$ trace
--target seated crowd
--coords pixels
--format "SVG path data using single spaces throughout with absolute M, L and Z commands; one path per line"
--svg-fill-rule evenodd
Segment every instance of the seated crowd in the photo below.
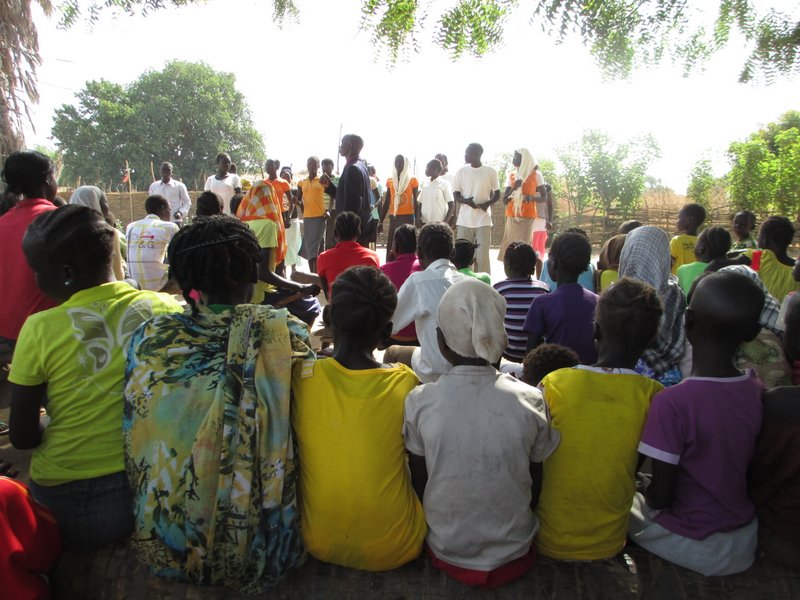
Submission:
M 731 229 L 707 227 L 703 207 L 689 203 L 678 213 L 676 237 L 639 222 L 627 222 L 602 247 L 596 269 L 586 232 L 572 228 L 555 237 L 547 259 L 533 248 L 534 223 L 517 224 L 526 239 L 503 239 L 504 279 L 495 282 L 482 268 L 483 234 L 453 234 L 453 199 L 445 194 L 438 213 L 416 203 L 418 182 L 408 176 L 408 160 L 399 155 L 379 216 L 390 215 L 391 261 L 384 264 L 369 246 L 376 225 L 368 212 L 323 209 L 323 193 L 335 194 L 330 170 L 322 183 L 304 180 L 301 194 L 314 203 L 310 224 L 316 283 L 300 283 L 284 276 L 290 227 L 281 201 L 286 189 L 269 183 L 279 165 L 242 197 L 220 197 L 220 185 L 232 179 L 224 162 L 196 203 L 195 218 L 181 227 L 167 198 L 154 194 L 145 201 L 146 216 L 119 232 L 101 189 L 78 187 L 67 206 L 56 208 L 53 164 L 40 153 L 25 151 L 8 156 L 1 176 L 15 202 L 0 219 L 0 278 L 11 292 L 0 317 L 0 360 L 10 364 L 11 408 L 8 428 L 14 447 L 32 449 L 29 487 L 0 475 L 0 580 L 14 598 L 47 595 L 42 577 L 63 549 L 91 549 L 129 538 L 140 559 L 162 577 L 256 593 L 273 586 L 308 555 L 332 564 L 373 571 L 392 570 L 426 553 L 433 565 L 465 584 L 493 589 L 533 569 L 538 556 L 574 561 L 608 560 L 632 542 L 666 560 L 708 576 L 740 573 L 752 566 L 758 548 L 791 569 L 800 566 L 800 388 L 792 387 L 800 358 L 800 271 L 787 253 L 796 230 L 786 217 L 765 218 L 754 242 L 752 213 L 737 213 Z M 515 175 L 505 193 L 511 221 L 540 199 L 533 158 L 524 148 L 514 153 Z M 328 358 L 314 352 L 310 328 L 321 318 L 320 293 L 334 343 Z M 431 181 L 419 195 L 430 200 L 443 188 L 441 159 L 426 166 Z M 381 196 L 356 174 L 342 186 L 364 185 L 364 200 Z M 456 203 L 481 205 L 463 187 L 456 191 Z M 324 251 L 328 217 L 336 244 Z M 468 169 L 481 169 L 471 144 Z M 409 190 L 403 202 L 393 192 Z

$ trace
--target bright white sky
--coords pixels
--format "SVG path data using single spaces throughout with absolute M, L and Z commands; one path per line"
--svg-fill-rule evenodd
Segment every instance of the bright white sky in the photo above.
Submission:
M 204 61 L 217 70 L 233 72 L 252 110 L 255 126 L 263 135 L 268 155 L 300 169 L 310 154 L 335 158 L 339 131 L 358 133 L 366 140 L 362 156 L 375 163 L 380 179 L 389 177 L 394 155 L 402 153 L 417 161 L 417 176 L 423 176 L 425 163 L 439 151 L 449 155 L 452 170 L 460 165 L 467 143 L 478 141 L 486 148 L 485 160 L 523 145 L 537 157 L 556 159 L 555 149 L 577 140 L 585 129 L 602 129 L 619 139 L 652 132 L 661 147 L 662 158 L 652 165 L 649 173 L 683 194 L 691 167 L 703 155 L 713 160 L 718 176 L 728 170 L 724 152 L 731 141 L 742 138 L 787 110 L 800 109 L 800 79 L 784 79 L 771 86 L 737 84 L 737 77 L 745 58 L 741 44 L 733 43 L 713 59 L 705 71 L 683 79 L 680 64 L 637 72 L 628 82 L 605 82 L 588 51 L 575 42 L 559 46 L 529 23 L 525 12 L 507 26 L 505 47 L 484 59 L 463 58 L 455 62 L 425 39 L 420 53 L 390 70 L 384 55 L 371 45 L 370 34 L 359 30 L 361 0 L 298 0 L 301 20 L 278 29 L 272 22 L 271 0 L 209 0 L 206 4 L 160 11 L 144 17 L 116 18 L 106 14 L 92 31 L 84 22 L 67 31 L 57 29 L 57 20 L 36 16 L 43 64 L 39 71 L 41 102 L 34 110 L 35 133 L 27 134 L 28 145 L 55 146 L 50 134 L 54 109 L 70 102 L 88 80 L 104 78 L 125 85 L 148 69 L 159 69 L 169 60 Z

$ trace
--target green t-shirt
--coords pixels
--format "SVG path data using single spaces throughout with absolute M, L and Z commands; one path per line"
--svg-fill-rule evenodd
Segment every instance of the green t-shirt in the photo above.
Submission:
M 276 249 L 278 244 L 278 228 L 276 223 L 269 219 L 253 219 L 245 222 L 255 234 L 260 248 L 273 250 L 270 254 L 270 260 L 269 269 L 274 272 L 275 270 Z M 265 294 L 274 292 L 276 287 L 259 280 L 255 288 L 251 303 L 256 304 L 261 304 L 265 298 Z
M 459 269 L 458 272 L 469 276 L 477 279 L 489 285 L 492 285 L 491 276 L 487 273 L 482 273 L 484 272 L 477 273 L 473 271 L 467 267 L 461 269 Z
M 29 476 L 38 484 L 48 486 L 97 477 L 123 471 L 122 420 L 125 356 L 129 339 L 138 326 L 152 316 L 182 311 L 181 305 L 167 294 L 136 290 L 125 282 L 112 282 L 77 292 L 68 301 L 57 307 L 31 315 L 21 329 L 14 355 L 9 379 L 12 383 L 25 386 L 47 385 L 47 409 L 51 422 L 44 432 L 41 444 L 33 452 Z
M 680 266 L 677 271 L 677 275 L 680 287 L 683 289 L 684 293 L 688 295 L 690 289 L 692 284 L 705 270 L 708 265 L 708 263 L 698 261 Z

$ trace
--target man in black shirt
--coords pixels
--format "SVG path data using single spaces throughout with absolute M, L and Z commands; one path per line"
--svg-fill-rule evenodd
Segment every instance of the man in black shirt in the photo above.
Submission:
M 371 191 L 370 179 L 367 167 L 364 161 L 360 160 L 359 155 L 363 147 L 363 140 L 360 136 L 353 134 L 347 134 L 342 138 L 339 150 L 340 155 L 346 158 L 346 163 L 337 186 L 335 196 L 335 208 L 337 214 L 346 211 L 355 212 L 361 219 L 361 234 L 358 240 L 361 245 L 368 247 L 368 243 L 375 231 L 376 223 L 372 216 L 370 203 Z

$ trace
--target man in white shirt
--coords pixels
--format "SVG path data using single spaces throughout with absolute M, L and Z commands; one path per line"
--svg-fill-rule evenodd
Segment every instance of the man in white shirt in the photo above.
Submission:
M 150 185 L 148 193 L 150 196 L 157 195 L 161 196 L 167 199 L 169 205 L 170 215 L 169 220 L 179 225 L 186 219 L 191 208 L 191 200 L 186 187 L 183 183 L 172 178 L 173 172 L 173 165 L 167 161 L 161 164 L 161 180 L 155 181 Z
M 448 372 L 452 366 L 441 353 L 437 338 L 437 318 L 439 302 L 447 289 L 455 283 L 469 277 L 458 272 L 450 260 L 454 247 L 453 231 L 445 223 L 431 223 L 424 226 L 419 234 L 417 254 L 423 271 L 412 273 L 399 289 L 397 307 L 392 318 L 394 335 L 413 322 L 420 342 L 420 348 L 405 346 L 391 346 L 385 351 L 384 362 L 401 362 L 409 364 L 423 383 L 433 382 L 441 375 Z
M 430 182 L 423 187 L 419 195 L 417 205 L 417 223 L 423 224 L 437 222 L 444 222 L 452 226 L 454 211 L 454 203 L 452 187 L 449 181 L 440 177 L 443 168 L 440 160 L 434 159 L 427 164 L 425 174 L 430 178 Z
M 490 273 L 490 252 L 492 222 L 490 208 L 500 197 L 498 175 L 494 168 L 481 163 L 483 149 L 480 144 L 472 143 L 466 148 L 465 159 L 466 165 L 456 172 L 453 183 L 454 201 L 461 205 L 457 221 L 457 237 L 478 244 L 475 259 L 475 271 Z
M 142 290 L 163 291 L 168 283 L 168 266 L 165 262 L 168 246 L 172 238 L 179 229 L 177 225 L 169 221 L 171 210 L 169 203 L 163 196 L 151 195 L 145 200 L 146 217 L 129 224 L 126 230 L 128 253 L 128 265 L 131 278 L 138 282 Z

